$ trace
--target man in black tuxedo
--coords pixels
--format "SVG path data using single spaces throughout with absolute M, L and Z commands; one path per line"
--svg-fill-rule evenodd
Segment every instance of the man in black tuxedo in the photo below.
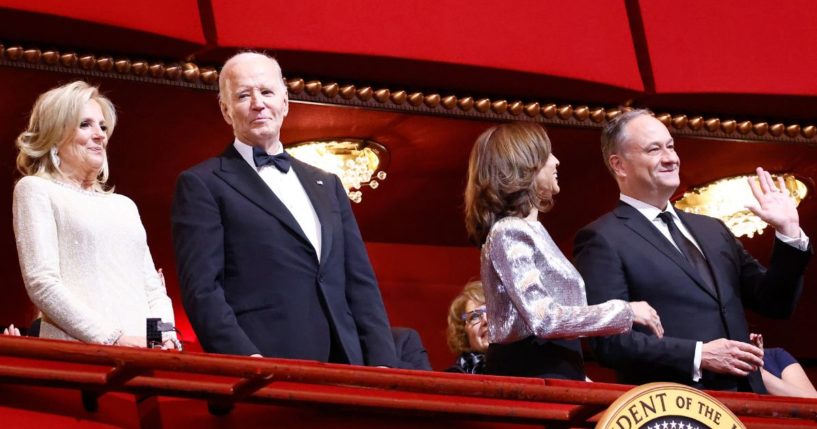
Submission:
M 232 126 L 235 138 L 221 155 L 207 160 L 181 173 L 178 179 L 172 207 L 173 236 L 185 309 L 205 352 L 302 359 L 361 365 L 394 366 L 396 362 L 394 345 L 376 280 L 348 199 L 338 177 L 287 156 L 279 139 L 281 126 L 288 111 L 288 95 L 278 62 L 259 53 L 241 53 L 226 61 L 219 79 L 219 104 L 225 121 Z
M 776 184 L 768 173 L 757 168 L 758 180 L 748 181 L 758 204 L 749 209 L 775 229 L 776 237 L 771 263 L 767 271 L 748 253 L 722 222 L 713 218 L 674 210 L 669 200 L 679 185 L 679 160 L 672 137 L 665 126 L 646 110 L 636 110 L 622 115 L 611 122 L 602 133 L 602 151 L 605 162 L 620 187 L 620 203 L 615 209 L 579 231 L 574 244 L 575 263 L 586 283 L 588 304 L 597 304 L 614 298 L 629 301 L 646 301 L 657 310 L 666 332 L 662 340 L 638 326 L 627 334 L 593 340 L 592 345 L 601 364 L 616 369 L 619 381 L 634 384 L 656 381 L 671 381 L 708 389 L 766 392 L 759 371 L 762 366 L 762 350 L 750 343 L 744 306 L 769 317 L 786 318 L 792 313 L 802 288 L 802 276 L 811 254 L 808 237 L 800 230 L 797 209 L 781 181 Z

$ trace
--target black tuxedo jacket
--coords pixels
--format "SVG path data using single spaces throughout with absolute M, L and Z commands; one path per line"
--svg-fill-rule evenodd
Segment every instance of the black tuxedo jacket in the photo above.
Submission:
M 414 329 L 402 327 L 392 327 L 391 331 L 395 345 L 399 368 L 407 369 L 426 370 L 432 370 L 429 360 L 427 352 L 422 343 L 419 333 Z
M 203 348 L 209 352 L 244 355 L 259 353 L 265 356 L 391 366 L 396 364 L 394 346 L 382 300 L 371 265 L 348 199 L 337 177 L 294 159 L 292 166 L 309 198 L 321 223 L 321 253 L 319 262 L 315 250 L 290 212 L 231 144 L 221 156 L 207 160 L 182 173 L 178 179 L 172 207 L 173 236 L 184 307 Z
M 720 338 L 749 342 L 749 335 L 744 306 L 772 318 L 787 318 L 793 311 L 802 288 L 802 276 L 812 251 L 802 251 L 776 240 L 769 270 L 765 269 L 748 253 L 722 222 L 713 218 L 676 211 L 679 217 L 700 246 L 711 268 L 717 289 L 711 291 L 683 256 L 657 228 L 632 206 L 622 203 L 617 208 L 579 231 L 574 242 L 574 263 L 586 282 L 588 304 L 596 304 L 612 299 L 631 301 L 646 301 L 657 310 L 665 330 L 665 337 L 659 340 L 645 328 L 637 325 L 629 334 L 593 339 L 591 343 L 598 359 L 604 365 L 616 369 L 620 382 L 639 384 L 654 381 L 671 381 L 708 389 L 766 391 L 758 371 L 746 379 L 705 372 L 700 383 L 693 383 L 692 376 L 695 345 L 697 341 L 706 342 Z

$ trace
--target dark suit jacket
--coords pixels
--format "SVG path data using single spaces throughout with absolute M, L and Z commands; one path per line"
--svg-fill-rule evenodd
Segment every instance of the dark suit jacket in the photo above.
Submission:
M 391 332 L 393 336 L 398 362 L 397 367 L 404 369 L 432 370 L 429 360 L 427 352 L 422 343 L 419 333 L 415 329 L 400 327 L 392 327 Z
M 395 365 L 396 358 L 387 318 L 374 274 L 347 197 L 337 177 L 294 159 L 292 165 L 321 222 L 321 254 L 319 263 L 314 249 L 289 211 L 231 144 L 220 157 L 209 159 L 182 173 L 178 179 L 172 207 L 173 238 L 185 310 L 204 349 L 209 352 L 244 355 L 259 353 L 265 356 L 329 361 L 331 344 L 332 361 L 363 365 Z
M 749 254 L 723 223 L 713 218 L 677 211 L 679 216 L 700 246 L 710 265 L 717 287 L 716 291 L 709 290 L 695 270 L 686 261 L 680 252 L 638 210 L 622 202 L 618 207 L 578 232 L 574 245 L 575 265 L 585 279 L 588 303 L 597 304 L 614 298 L 629 301 L 646 301 L 657 310 L 665 330 L 665 337 L 660 340 L 641 326 L 636 326 L 631 333 L 592 340 L 591 344 L 600 362 L 617 370 L 619 381 L 634 384 L 656 381 L 671 381 L 691 385 L 695 344 L 722 338 L 748 342 L 749 335 L 744 306 L 772 318 L 786 318 L 792 313 L 802 288 L 802 275 L 812 251 L 802 251 L 776 240 L 771 262 L 768 271 Z M 704 372 L 699 388 L 718 389 L 747 389 L 750 385 L 753 392 L 766 392 L 758 371 L 748 376 L 748 386 L 739 378 Z

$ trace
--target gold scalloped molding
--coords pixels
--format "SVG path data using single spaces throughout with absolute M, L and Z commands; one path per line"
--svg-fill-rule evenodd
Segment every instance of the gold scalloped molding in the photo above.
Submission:
M 597 128 L 630 108 L 610 108 L 563 104 L 513 101 L 466 97 L 374 88 L 366 86 L 345 85 L 297 78 L 286 80 L 291 100 L 437 115 L 487 120 L 527 120 L 553 125 L 587 128 Z M 218 72 L 212 67 L 200 67 L 192 62 L 165 63 L 87 54 L 81 55 L 73 52 L 45 51 L 17 46 L 6 47 L 0 43 L 0 66 L 7 66 L 140 81 L 144 82 L 217 91 Z M 694 137 L 724 139 L 817 144 L 817 125 L 807 125 L 745 121 L 679 114 L 657 113 L 656 117 L 674 133 Z
M 143 60 L 134 61 L 124 58 L 115 59 L 109 56 L 97 56 L 90 54 L 79 54 L 72 52 L 61 53 L 55 50 L 42 51 L 34 48 L 28 49 L 18 46 L 6 47 L 0 43 L 0 65 L 41 70 L 63 72 L 102 77 L 110 77 L 180 86 L 207 88 L 214 89 L 218 78 L 218 72 L 213 68 L 200 68 L 192 62 L 174 63 L 166 64 L 162 62 L 150 62 Z

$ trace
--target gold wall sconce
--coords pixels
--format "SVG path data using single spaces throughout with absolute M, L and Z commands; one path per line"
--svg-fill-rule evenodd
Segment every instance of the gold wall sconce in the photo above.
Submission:
M 362 202 L 362 188 L 367 187 L 375 190 L 387 176 L 386 170 L 389 160 L 389 154 L 386 148 L 380 144 L 370 140 L 334 138 L 328 139 L 305 141 L 287 145 L 285 149 L 292 156 L 304 162 L 328 172 L 335 174 L 339 177 L 350 200 L 356 203 Z
M 761 234 L 768 225 L 746 208 L 746 205 L 755 204 L 756 202 L 746 178 L 753 178 L 757 180 L 755 175 L 743 175 L 721 179 L 695 188 L 685 194 L 673 205 L 678 209 L 691 213 L 701 214 L 721 219 L 736 237 L 745 236 L 752 238 L 756 233 Z M 797 206 L 806 197 L 808 190 L 807 185 L 791 174 L 783 174 L 784 186 Z M 779 175 L 772 175 L 776 183 Z

